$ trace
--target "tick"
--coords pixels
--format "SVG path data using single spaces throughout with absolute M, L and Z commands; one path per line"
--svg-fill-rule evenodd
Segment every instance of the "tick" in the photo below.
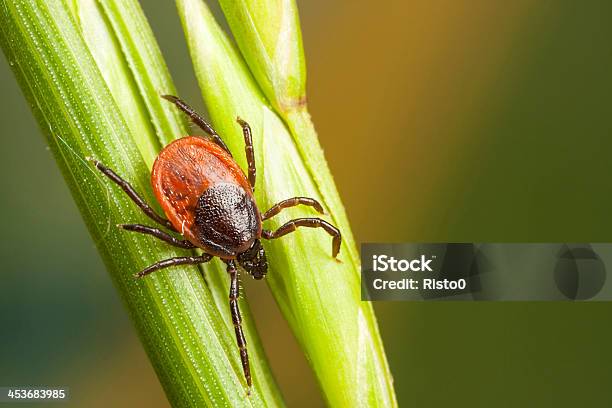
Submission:
M 182 235 L 183 239 L 179 239 L 158 228 L 139 224 L 120 224 L 123 229 L 153 236 L 173 246 L 186 249 L 201 248 L 204 253 L 199 256 L 176 257 L 159 261 L 134 275 L 139 279 L 157 270 L 178 265 L 194 265 L 206 263 L 216 256 L 225 263 L 230 280 L 229 304 L 244 374 L 249 391 L 252 384 L 246 341 L 242 328 L 238 299 L 239 295 L 238 270 L 239 265 L 255 279 L 262 279 L 266 275 L 268 267 L 266 255 L 260 240 L 278 238 L 294 231 L 299 227 L 322 228 L 332 236 L 332 256 L 337 258 L 341 243 L 341 232 L 334 226 L 319 218 L 299 218 L 289 221 L 274 231 L 264 229 L 261 224 L 286 208 L 305 204 L 323 214 L 323 206 L 314 199 L 306 197 L 295 197 L 284 200 L 273 206 L 262 215 L 253 196 L 256 178 L 255 160 L 250 125 L 237 117 L 244 136 L 248 172 L 246 176 L 221 138 L 206 121 L 181 99 L 170 95 L 163 95 L 165 99 L 173 103 L 206 133 L 208 137 L 186 136 L 170 143 L 158 155 L 153 166 L 151 180 L 154 193 L 167 218 L 162 217 L 147 204 L 128 182 L 100 162 L 93 160 L 95 167 L 122 189 L 146 215 L 166 229 Z

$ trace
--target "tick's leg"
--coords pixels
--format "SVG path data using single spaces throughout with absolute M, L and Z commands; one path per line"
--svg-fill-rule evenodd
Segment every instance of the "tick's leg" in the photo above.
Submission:
M 205 263 L 209 261 L 213 258 L 212 255 L 204 254 L 200 256 L 182 257 L 176 257 L 163 260 L 156 263 L 146 268 L 140 272 L 134 275 L 136 278 L 140 278 L 158 270 L 173 266 L 182 265 L 195 265 Z
M 225 150 L 231 157 L 231 153 L 226 145 L 220 137 L 208 122 L 204 119 L 187 104 L 184 101 L 177 97 L 172 95 L 162 95 L 162 99 L 163 98 L 173 103 L 182 111 L 189 116 L 193 123 L 195 124 L 203 130 L 209 135 L 210 135 L 214 142 Z
M 299 227 L 319 228 L 323 228 L 327 233 L 333 237 L 332 246 L 332 256 L 337 258 L 341 244 L 341 233 L 336 227 L 325 221 L 318 218 L 300 218 L 289 221 L 274 231 L 262 230 L 262 236 L 267 239 L 273 239 L 281 237 L 296 230 Z
M 238 302 L 239 294 L 238 271 L 237 271 L 234 260 L 230 260 L 225 262 L 227 263 L 227 271 L 230 276 L 230 282 L 229 301 L 231 314 L 236 336 L 237 344 L 240 352 L 240 356 L 244 374 L 249 390 L 249 395 L 252 384 L 246 340 L 242 328 L 242 321 Z
M 151 235 L 171 245 L 182 248 L 188 249 L 197 248 L 190 241 L 184 240 L 180 240 L 174 237 L 159 229 L 139 224 L 119 224 L 118 226 L 126 230 L 140 233 L 144 234 Z
M 280 213 L 283 209 L 299 205 L 305 205 L 310 206 L 316 209 L 319 213 L 323 214 L 324 212 L 322 205 L 314 199 L 306 197 L 296 197 L 284 200 L 276 204 L 263 214 L 262 220 L 266 220 Z
M 245 121 L 238 117 L 237 121 L 242 128 L 245 142 L 245 149 L 246 157 L 248 165 L 248 178 L 253 190 L 255 189 L 256 173 L 255 159 L 252 139 L 251 130 L 249 124 Z
M 94 163 L 95 167 L 99 170 L 112 181 L 118 185 L 136 204 L 148 217 L 160 224 L 173 231 L 176 231 L 170 222 L 155 212 L 133 188 L 128 182 L 123 179 L 113 171 L 96 160 L 87 158 Z

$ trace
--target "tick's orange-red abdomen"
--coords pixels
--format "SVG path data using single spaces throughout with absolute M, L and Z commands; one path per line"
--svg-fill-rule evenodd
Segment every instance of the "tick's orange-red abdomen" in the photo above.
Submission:
M 223 183 L 233 184 L 239 187 L 252 197 L 251 187 L 242 170 L 228 153 L 215 143 L 201 137 L 187 136 L 169 144 L 159 154 L 153 166 L 151 180 L 154 192 L 164 212 L 176 230 L 197 246 L 202 247 L 194 231 L 195 211 L 199 197 L 209 188 L 216 184 Z

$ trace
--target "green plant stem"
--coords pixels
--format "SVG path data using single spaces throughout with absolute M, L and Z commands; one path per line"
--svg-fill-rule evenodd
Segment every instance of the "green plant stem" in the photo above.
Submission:
M 331 219 L 343 233 L 343 245 L 339 263 L 330 257 L 330 239 L 322 230 L 298 232 L 264 244 L 269 257 L 270 269 L 267 280 L 276 300 L 308 359 L 330 406 L 396 406 L 391 377 L 371 304 L 360 301 L 359 257 L 346 215 L 325 160 L 305 104 L 305 73 L 296 7 L 292 1 L 220 1 L 241 51 L 241 55 L 218 25 L 204 2 L 200 0 L 176 0 L 197 78 L 214 125 L 226 139 L 233 151 L 242 146 L 242 136 L 233 119 L 238 115 L 249 121 L 253 127 L 259 179 L 256 189 L 256 198 L 260 207 L 267 208 L 280 200 L 299 195 L 314 197 L 323 203 Z M 275 229 L 288 219 L 300 216 L 313 216 L 311 211 L 296 207 L 267 222 L 264 228 Z
M 146 279 L 134 280 L 132 274 L 161 259 L 186 254 L 155 240 L 118 230 L 114 225 L 121 222 L 151 223 L 121 191 L 99 175 L 84 158 L 90 156 L 102 161 L 127 179 L 150 203 L 154 202 L 149 181 L 150 164 L 160 145 L 182 134 L 186 128 L 181 118 L 159 99 L 159 93 L 174 93 L 173 88 L 145 19 L 135 1 L 102 1 L 98 4 L 90 1 L 34 0 L 2 0 L 0 4 L 0 41 L 5 54 L 49 144 L 83 217 L 133 321 L 170 401 L 175 406 L 278 406 L 283 404 L 278 390 L 270 374 L 246 306 L 242 305 L 255 375 L 255 384 L 251 398 L 246 396 L 246 389 L 228 313 L 227 288 L 222 285 L 204 281 L 197 267 L 181 267 L 157 272 Z M 103 35 L 94 39 L 86 34 L 95 29 Z M 225 302 L 219 303 L 221 292 L 225 292 Z

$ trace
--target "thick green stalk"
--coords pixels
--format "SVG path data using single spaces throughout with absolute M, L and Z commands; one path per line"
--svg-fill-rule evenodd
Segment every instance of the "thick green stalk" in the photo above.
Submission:
M 339 264 L 330 257 L 330 238 L 321 230 L 300 230 L 279 240 L 265 244 L 271 266 L 268 281 L 275 297 L 314 370 L 328 403 L 333 406 L 396 406 L 391 377 L 371 305 L 360 301 L 359 258 L 346 215 L 325 160 L 305 105 L 305 68 L 297 10 L 294 2 L 285 0 L 271 1 L 219 1 L 242 53 L 237 50 L 219 27 L 205 4 L 200 0 L 176 0 L 200 87 L 214 124 L 225 136 L 234 152 L 242 150 L 242 135 L 233 118 L 238 115 L 248 120 L 253 127 L 259 177 L 255 196 L 260 206 L 266 208 L 283 199 L 299 195 L 315 197 L 323 202 L 329 214 L 328 219 L 339 227 L 343 235 L 343 245 Z M 309 209 L 298 208 L 287 211 L 264 227 L 274 229 L 290 218 L 313 215 Z
M 255 383 L 252 397 L 248 398 L 229 317 L 227 298 L 227 284 L 218 276 L 205 283 L 197 267 L 182 267 L 158 272 L 144 279 L 134 280 L 132 274 L 161 259 L 189 254 L 146 237 L 118 230 L 114 225 L 121 222 L 151 223 L 119 189 L 101 176 L 84 158 L 90 156 L 107 164 L 132 183 L 148 202 L 154 202 L 149 182 L 149 168 L 161 145 L 186 133 L 185 123 L 173 108 L 159 98 L 159 93 L 175 93 L 154 38 L 136 1 L 128 0 L 72 1 L 52 0 L 1 0 L 0 5 L 0 39 L 4 52 L 41 127 L 117 288 L 130 313 L 141 339 L 173 406 L 282 406 L 282 400 L 268 368 L 245 303 L 241 301 L 252 359 Z
M 253 75 L 271 104 L 279 111 L 284 111 L 305 103 L 306 81 L 306 69 L 297 4 L 292 0 L 219 0 L 220 4 L 240 49 Z

